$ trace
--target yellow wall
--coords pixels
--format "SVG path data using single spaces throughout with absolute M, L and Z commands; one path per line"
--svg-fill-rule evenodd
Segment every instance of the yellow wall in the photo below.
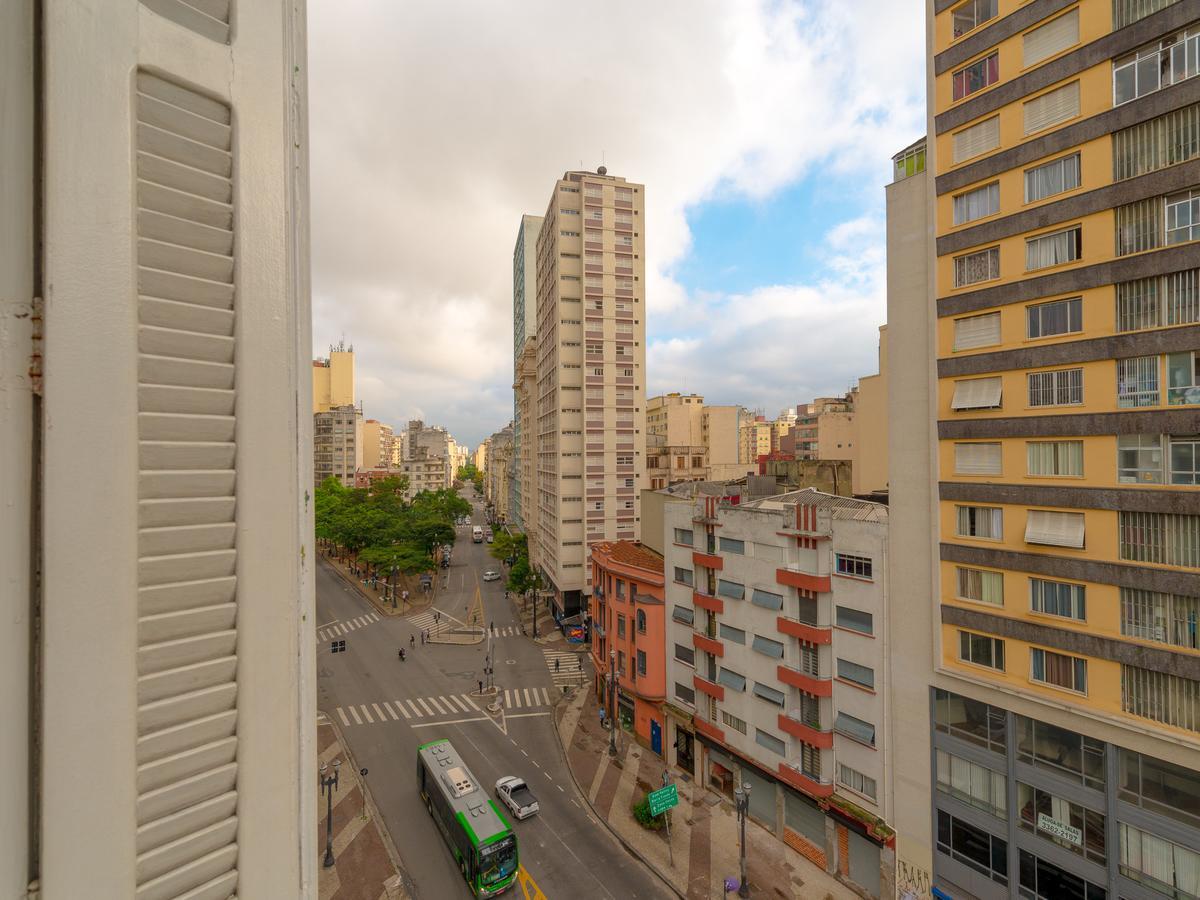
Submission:
M 1021 505 L 943 501 L 941 505 L 941 533 L 944 539 L 961 545 L 1065 557 L 1073 557 L 1099 561 L 1118 561 L 1118 514 L 1115 510 L 1044 507 L 1028 507 Z M 1029 508 L 1082 513 L 1085 520 L 1085 545 L 1083 549 L 1055 546 L 1031 545 L 1025 543 L 1026 512 Z M 973 505 L 1002 508 L 1003 512 L 1003 538 L 996 540 L 958 536 L 956 506 Z M 1138 563 L 1149 566 L 1154 564 Z
M 313 413 L 328 411 L 330 407 L 330 385 L 329 368 L 324 366 L 312 365 L 313 385 Z
M 330 353 L 330 403 L 334 406 L 350 406 L 355 405 L 354 375 L 354 356 L 352 351 L 336 351 Z
M 988 308 L 953 317 L 943 317 L 937 321 L 937 353 L 942 358 L 992 352 L 1003 347 L 1008 349 L 1068 342 L 1114 334 L 1116 326 L 1116 306 L 1115 289 L 1111 284 L 1100 287 L 1039 297 L 1028 302 Z M 1027 308 L 1052 301 L 1075 297 L 1082 297 L 1082 331 L 1040 338 L 1027 338 Z M 999 311 L 1001 327 L 1000 343 L 964 350 L 954 351 L 955 321 Z

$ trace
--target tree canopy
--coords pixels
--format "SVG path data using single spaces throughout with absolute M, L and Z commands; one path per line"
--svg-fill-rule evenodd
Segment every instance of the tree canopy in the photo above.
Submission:
M 489 552 L 494 558 L 507 562 L 512 560 L 506 585 L 508 590 L 521 594 L 538 587 L 538 576 L 529 563 L 527 535 L 517 532 L 510 533 L 500 528 L 495 534 L 493 541 L 489 548 Z

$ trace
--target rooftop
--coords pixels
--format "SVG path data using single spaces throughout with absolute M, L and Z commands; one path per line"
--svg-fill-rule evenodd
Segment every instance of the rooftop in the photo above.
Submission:
M 743 508 L 770 510 L 780 510 L 792 505 L 802 505 L 831 510 L 832 518 L 880 522 L 887 522 L 888 507 L 884 504 L 824 493 L 812 488 L 800 490 L 749 501 L 741 504 Z
M 664 564 L 663 557 L 639 542 L 621 540 L 613 542 L 603 542 L 593 545 L 593 552 L 597 551 L 606 554 L 614 561 L 621 564 L 658 573 L 664 573 Z

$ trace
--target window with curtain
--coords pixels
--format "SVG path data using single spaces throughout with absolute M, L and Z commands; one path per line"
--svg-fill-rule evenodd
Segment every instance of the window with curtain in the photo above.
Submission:
M 1027 453 L 1027 475 L 1047 477 L 1048 476 L 1079 477 L 1083 475 L 1083 443 L 1080 439 L 1066 441 L 1030 441 L 1026 443 Z
M 1200 681 L 1160 671 L 1122 664 L 1122 709 L 1132 714 L 1165 724 L 1200 733 Z
M 1003 512 L 1001 508 L 974 506 L 956 506 L 957 530 L 957 536 L 993 539 L 1002 540 L 1002 518 Z
M 1077 188 L 1081 183 L 1080 154 L 1076 153 L 1026 170 L 1024 174 L 1025 199 L 1027 203 L 1036 201 Z
M 1200 597 L 1122 587 L 1120 591 L 1121 609 L 1121 632 L 1126 635 L 1148 640 L 1194 649 L 1200 649 Z M 1196 814 L 1200 819 L 1200 803 Z
M 997 50 L 987 56 L 968 65 L 953 74 L 952 79 L 952 86 L 953 100 L 958 101 L 997 82 L 999 78 L 999 54 Z
M 1064 264 L 1081 259 L 1081 226 L 1077 226 L 1026 240 L 1026 267 L 1028 271 Z
M 1003 586 L 1004 582 L 1003 573 L 962 567 L 956 567 L 957 594 L 958 598 L 999 606 L 1003 606 Z
M 1159 359 L 1156 355 L 1130 358 L 1116 360 L 1118 407 L 1123 408 L 1157 406 L 1160 402 L 1159 377 Z
M 1087 686 L 1087 663 L 1085 659 L 1057 653 L 1039 648 L 1030 648 L 1031 676 L 1032 681 L 1086 694 Z
M 1051 20 L 1023 34 L 1023 66 L 1027 68 L 1037 64 L 1069 48 L 1079 42 L 1079 11 L 1077 7 L 1068 13 Z
M 1000 324 L 1000 312 L 961 318 L 954 321 L 954 351 L 971 349 L 999 344 L 1001 340 Z
M 1154 434 L 1117 435 L 1118 473 L 1118 482 L 1125 483 L 1161 484 L 1164 479 L 1164 457 L 1162 436 Z
M 1118 512 L 1119 549 L 1121 559 L 1200 569 L 1200 515 L 1155 513 L 1123 510 Z
M 1200 852 L 1186 848 L 1125 823 L 1119 823 L 1120 858 L 1119 871 L 1132 880 L 1140 882 L 1161 893 L 1176 897 L 1200 897 Z
M 1082 297 L 1076 297 L 1031 305 L 1026 308 L 1027 338 L 1034 339 L 1082 331 Z
M 999 278 L 999 247 L 994 247 L 960 256 L 954 257 L 955 287 L 960 287 Z
M 1007 802 L 1007 780 L 1004 773 L 995 771 L 942 750 L 936 750 L 936 783 L 937 789 L 979 809 L 1001 818 L 1006 818 Z
M 1085 589 L 1083 585 L 1033 578 L 1029 578 L 1031 609 L 1035 612 L 1063 617 L 1080 621 L 1086 621 Z
M 955 225 L 960 225 L 996 214 L 999 210 L 1000 203 L 999 196 L 999 181 L 991 183 L 955 196 L 953 200 L 953 216 Z

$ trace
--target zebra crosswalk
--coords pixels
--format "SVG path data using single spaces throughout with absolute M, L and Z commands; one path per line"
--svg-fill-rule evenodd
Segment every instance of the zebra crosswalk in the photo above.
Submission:
M 508 626 L 492 626 L 490 630 L 492 638 L 519 636 L 521 633 L 519 626 L 513 625 Z
M 545 663 L 551 675 L 556 688 L 574 687 L 579 685 L 583 680 L 585 676 L 582 669 L 585 653 L 547 649 L 542 650 Z
M 428 630 L 432 633 L 438 629 L 439 625 L 443 628 L 462 625 L 461 621 L 441 611 L 436 616 L 434 610 L 427 610 L 423 612 L 407 617 L 407 621 L 419 630 Z M 505 626 L 489 626 L 492 638 L 509 637 L 516 637 L 522 633 L 518 625 L 509 625 Z
M 318 629 L 317 634 L 318 639 L 322 641 L 331 640 L 369 624 L 380 621 L 381 617 L 377 612 L 371 612 L 345 621 L 331 624 Z
M 482 714 L 482 707 L 466 693 L 425 697 L 405 700 L 394 700 L 350 705 L 336 708 L 336 714 L 344 727 L 376 724 L 384 722 L 453 716 L 477 716 Z
M 551 697 L 548 688 L 533 688 L 516 688 L 503 690 L 504 704 L 506 709 L 551 705 Z

